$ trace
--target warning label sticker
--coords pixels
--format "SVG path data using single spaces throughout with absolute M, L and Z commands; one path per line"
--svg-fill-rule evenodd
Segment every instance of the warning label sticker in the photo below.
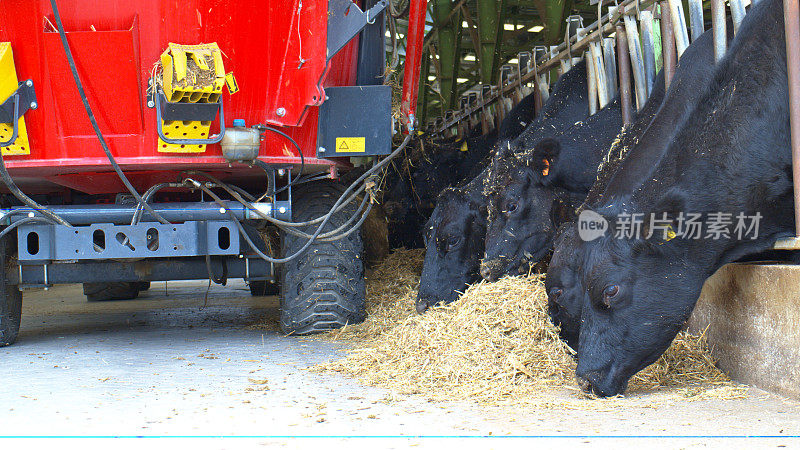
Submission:
M 336 153 L 365 153 L 365 137 L 336 137 Z

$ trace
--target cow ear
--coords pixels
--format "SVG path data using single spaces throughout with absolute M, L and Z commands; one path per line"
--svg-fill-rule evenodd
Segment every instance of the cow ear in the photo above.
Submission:
M 664 196 L 655 203 L 655 207 L 644 216 L 643 220 L 642 237 L 654 244 L 660 245 L 671 240 L 676 237 L 679 231 L 679 218 L 681 214 L 686 212 L 686 197 L 684 193 L 674 188 L 666 192 Z
M 561 149 L 560 144 L 556 139 L 548 138 L 538 142 L 530 156 L 531 165 L 542 177 L 546 177 L 550 176 L 554 166 L 557 162 Z

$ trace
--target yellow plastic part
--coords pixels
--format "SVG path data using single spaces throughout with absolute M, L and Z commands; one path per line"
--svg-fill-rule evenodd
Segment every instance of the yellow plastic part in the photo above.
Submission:
M 216 102 L 221 94 L 225 81 L 225 72 L 221 52 L 216 43 L 193 45 L 182 45 L 170 43 L 167 50 L 160 56 L 163 71 L 162 80 L 162 87 L 166 97 L 171 102 Z
M 164 121 L 162 128 L 165 135 L 168 139 L 204 139 L 208 138 L 211 122 L 191 121 Z M 164 153 L 203 153 L 206 148 L 206 144 L 189 145 L 168 144 L 159 139 L 158 146 L 158 151 Z
M 183 45 L 170 43 L 166 51 L 161 55 L 162 75 L 162 88 L 168 101 L 184 103 L 214 103 L 218 101 L 223 89 L 227 84 L 230 94 L 239 90 L 232 72 L 226 75 L 220 50 L 216 43 L 193 45 Z M 210 122 L 190 121 L 162 121 L 162 128 L 165 136 L 169 139 L 207 139 L 210 132 Z M 192 145 L 168 144 L 159 139 L 158 144 L 158 151 L 164 153 L 204 153 L 206 144 Z
M 18 88 L 18 80 L 13 59 L 13 53 L 9 42 L 0 42 L 0 102 L 4 101 Z M 18 135 L 16 141 L 12 145 L 2 148 L 2 155 L 26 155 L 30 154 L 30 150 L 25 120 L 21 117 L 18 124 Z M 0 123 L 0 142 L 8 140 L 11 136 L 13 129 L 13 124 L 9 123 Z
M 230 94 L 234 94 L 239 91 L 238 83 L 237 82 L 233 73 L 234 72 L 230 72 L 226 74 L 225 78 L 227 87 Z

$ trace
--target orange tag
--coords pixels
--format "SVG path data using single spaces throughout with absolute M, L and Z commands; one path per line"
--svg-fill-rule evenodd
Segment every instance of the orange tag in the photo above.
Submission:
M 542 171 L 542 176 L 548 176 L 550 167 L 550 164 L 548 160 L 544 159 L 541 161 L 543 162 L 545 166 L 543 170 Z

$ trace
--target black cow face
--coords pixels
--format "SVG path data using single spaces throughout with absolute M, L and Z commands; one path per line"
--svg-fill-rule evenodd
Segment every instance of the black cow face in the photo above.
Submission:
M 692 267 L 687 258 L 681 258 L 672 241 L 659 245 L 619 239 L 603 239 L 585 244 L 588 248 L 581 280 L 585 287 L 578 350 L 578 365 L 576 374 L 586 390 L 601 396 L 613 396 L 624 392 L 629 379 L 637 372 L 655 361 L 668 347 L 691 313 L 707 274 L 699 267 Z
M 481 275 L 489 281 L 494 281 L 505 274 L 514 274 L 527 273 L 529 262 L 537 262 L 549 252 L 554 232 L 551 212 L 555 198 L 554 190 L 536 184 L 532 166 L 519 166 L 510 173 L 510 183 L 490 197 L 490 222 L 487 230 L 486 253 L 481 269 Z
M 461 192 L 451 189 L 443 192 L 431 217 L 425 227 L 425 240 L 426 252 L 416 305 L 416 309 L 420 314 L 436 304 L 445 304 L 455 301 L 466 286 L 480 279 L 478 272 L 485 236 L 485 207 Z
M 548 297 L 548 312 L 553 323 L 560 327 L 560 336 L 572 349 L 577 349 L 581 322 L 581 311 L 583 304 L 583 285 L 580 279 L 581 270 L 580 247 L 581 243 L 574 223 L 570 223 L 561 227 L 555 240 L 554 249 L 545 280 L 545 286 Z

